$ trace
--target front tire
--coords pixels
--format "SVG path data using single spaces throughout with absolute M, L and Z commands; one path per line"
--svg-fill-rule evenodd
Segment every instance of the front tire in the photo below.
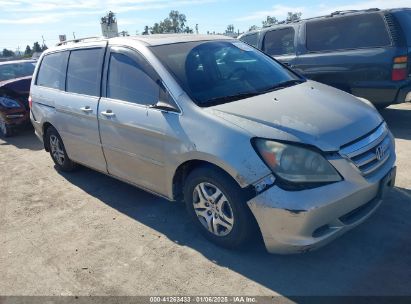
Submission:
M 184 190 L 184 197 L 188 213 L 196 225 L 207 239 L 220 246 L 228 248 L 238 248 L 245 244 L 256 231 L 252 219 L 253 215 L 246 204 L 243 191 L 233 179 L 223 171 L 212 167 L 201 167 L 191 172 L 186 179 Z
M 9 137 L 13 135 L 13 130 L 6 122 L 0 114 L 0 132 L 3 136 L 4 137 Z
M 56 129 L 53 127 L 48 127 L 46 134 L 46 138 L 48 145 L 50 154 L 58 170 L 68 172 L 72 171 L 76 168 L 76 164 L 70 160 L 66 152 L 66 150 L 62 140 Z

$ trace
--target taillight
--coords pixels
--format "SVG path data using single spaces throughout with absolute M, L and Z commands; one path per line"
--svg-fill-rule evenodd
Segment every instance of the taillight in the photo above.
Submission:
M 31 110 L 32 106 L 32 98 L 30 94 L 28 98 L 29 107 Z
M 392 80 L 395 81 L 399 81 L 404 80 L 407 78 L 408 74 L 408 65 L 407 67 L 408 57 L 406 56 L 401 56 L 399 57 L 395 57 L 392 71 Z

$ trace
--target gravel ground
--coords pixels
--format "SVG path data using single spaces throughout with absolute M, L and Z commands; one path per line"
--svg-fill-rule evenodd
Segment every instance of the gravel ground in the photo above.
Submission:
M 251 243 L 248 249 L 241 251 L 230 251 L 216 247 L 201 237 L 191 224 L 182 205 L 171 203 L 99 173 L 83 168 L 71 174 L 57 173 L 49 156 L 30 129 L 8 140 L 0 138 L 0 203 L 0 295 L 281 295 L 285 296 L 308 295 L 411 295 L 411 103 L 386 108 L 383 113 L 396 138 L 398 161 L 398 173 L 396 187 L 376 213 L 362 225 L 320 250 L 300 255 L 280 256 L 267 254 L 260 240 Z

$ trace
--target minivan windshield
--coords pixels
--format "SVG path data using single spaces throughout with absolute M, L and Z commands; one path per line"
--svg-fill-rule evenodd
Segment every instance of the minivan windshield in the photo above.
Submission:
M 305 81 L 284 67 L 268 56 L 240 41 L 222 40 L 215 41 L 190 42 L 155 46 L 150 47 L 154 53 L 198 106 L 205 107 L 229 102 L 250 97 L 297 84 Z

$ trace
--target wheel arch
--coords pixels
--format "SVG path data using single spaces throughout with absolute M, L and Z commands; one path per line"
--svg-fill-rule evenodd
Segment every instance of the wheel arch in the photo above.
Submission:
M 227 165 L 226 166 L 204 159 L 197 158 L 195 159 L 190 159 L 185 161 L 178 166 L 174 172 L 172 183 L 172 199 L 177 200 L 181 200 L 183 196 L 183 189 L 185 180 L 190 173 L 194 170 L 198 168 L 205 167 L 209 167 L 214 168 L 220 171 L 225 174 L 229 177 L 242 188 L 246 189 L 250 187 L 240 175 L 235 173 L 235 170 L 231 168 Z
M 42 127 L 43 138 L 43 142 L 45 150 L 48 152 L 50 151 L 49 142 L 46 140 L 47 130 L 51 127 L 55 128 L 54 127 L 50 122 L 45 122 Z

